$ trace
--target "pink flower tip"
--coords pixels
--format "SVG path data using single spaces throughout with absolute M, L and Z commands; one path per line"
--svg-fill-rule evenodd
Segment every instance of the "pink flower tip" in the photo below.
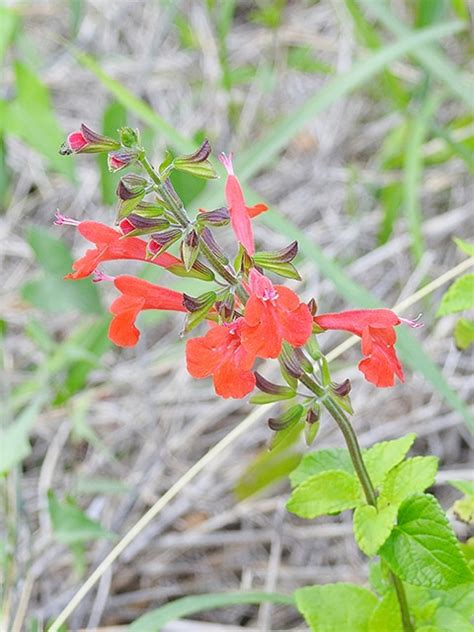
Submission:
M 230 175 L 236 175 L 234 174 L 233 165 L 233 154 L 232 152 L 227 155 L 225 153 L 221 153 L 218 158 L 225 168 L 229 176 Z
M 81 223 L 79 221 L 69 217 L 62 215 L 58 209 L 55 214 L 54 226 L 55 225 L 66 225 L 77 226 Z
M 411 320 L 399 317 L 400 322 L 401 322 L 407 325 L 412 328 L 420 328 L 424 327 L 424 323 L 420 322 L 419 322 L 422 316 L 421 312 L 415 319 Z
M 105 281 L 112 282 L 115 280 L 115 277 L 107 274 L 97 269 L 93 271 L 92 277 L 92 281 L 93 283 L 97 283 Z
M 88 142 L 84 135 L 81 131 L 77 131 L 68 135 L 67 139 L 67 143 L 69 147 L 72 152 L 77 152 L 84 148 L 88 143 Z

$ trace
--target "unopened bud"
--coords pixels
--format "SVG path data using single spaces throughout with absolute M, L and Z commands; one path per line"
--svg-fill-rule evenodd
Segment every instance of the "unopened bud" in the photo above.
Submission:
M 205 226 L 201 234 L 201 239 L 209 249 L 214 257 L 222 264 L 224 265 L 228 264 L 228 259 L 218 243 L 215 239 L 211 231 Z
M 81 124 L 80 130 L 69 134 L 66 141 L 61 147 L 59 151 L 60 155 L 69 155 L 73 153 L 96 153 L 107 152 L 120 148 L 120 143 L 110 138 L 97 133 L 90 129 L 85 124 Z
M 148 181 L 144 178 L 136 174 L 131 173 L 123 176 L 120 180 L 116 192 L 118 197 L 122 200 L 129 200 L 145 193 L 145 188 L 148 184 Z
M 271 430 L 278 431 L 288 428 L 288 427 L 296 425 L 301 418 L 304 411 L 304 407 L 300 404 L 297 404 L 292 406 L 284 413 L 278 417 L 270 418 L 268 420 L 268 424 Z
M 119 227 L 123 234 L 130 236 L 145 235 L 166 230 L 170 225 L 167 219 L 163 218 L 144 218 L 134 213 L 130 213 L 128 216 L 119 222 Z
M 153 233 L 152 236 L 147 245 L 147 254 L 152 258 L 154 258 L 165 251 L 174 243 L 181 238 L 183 232 L 179 229 L 172 229 L 170 230 L 159 233 Z
M 119 131 L 121 142 L 123 146 L 130 148 L 138 144 L 139 144 L 139 134 L 138 130 L 135 130 L 129 127 L 122 127 Z
M 134 163 L 138 157 L 138 153 L 136 150 L 123 148 L 108 153 L 107 161 L 108 167 L 110 172 L 116 172 Z
M 183 303 L 186 308 L 190 312 L 186 318 L 184 333 L 187 333 L 193 329 L 208 316 L 213 307 L 216 300 L 216 293 L 213 291 L 209 291 L 195 298 L 185 294 L 183 296 Z
M 200 250 L 200 240 L 199 236 L 196 231 L 192 228 L 185 236 L 181 244 L 181 256 L 186 270 L 189 271 L 196 260 Z
M 298 360 L 299 363 L 305 372 L 310 374 L 314 371 L 313 365 L 309 360 L 304 353 L 301 348 L 295 348 L 293 352 Z
M 201 177 L 206 179 L 217 178 L 218 176 L 208 158 L 211 152 L 211 147 L 207 139 L 206 139 L 198 150 L 192 154 L 178 157 L 174 159 L 172 164 L 174 168 L 183 171 L 188 172 L 198 177 Z
M 351 389 L 351 382 L 349 378 L 348 378 L 343 382 L 337 385 L 336 383 L 332 384 L 331 389 L 333 393 L 340 397 L 344 397 L 348 395 L 350 393 Z
M 230 214 L 228 208 L 223 207 L 210 211 L 206 211 L 203 209 L 199 209 L 199 213 L 197 218 L 197 222 L 202 225 L 208 226 L 206 225 L 217 227 L 223 226 L 229 224 L 230 220 Z
M 229 292 L 226 297 L 221 300 L 216 302 L 216 308 L 218 312 L 220 317 L 225 321 L 230 321 L 234 314 L 234 306 L 235 298 L 233 294 Z
M 307 304 L 312 316 L 315 316 L 317 312 L 317 303 L 315 299 L 313 297 Z

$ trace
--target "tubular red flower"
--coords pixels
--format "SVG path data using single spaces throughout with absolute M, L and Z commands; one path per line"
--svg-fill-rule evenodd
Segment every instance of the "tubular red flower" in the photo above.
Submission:
M 241 337 L 244 321 L 242 317 L 233 322 L 211 327 L 205 336 L 189 340 L 186 346 L 187 369 L 194 378 L 205 378 L 212 375 L 216 394 L 224 398 L 243 398 L 255 388 L 256 379 L 251 369 L 255 359 L 255 355 L 243 347 Z
M 121 275 L 114 279 L 114 285 L 123 294 L 111 304 L 109 311 L 114 315 L 109 328 L 109 337 L 116 345 L 124 347 L 134 346 L 138 341 L 140 332 L 135 325 L 135 321 L 140 311 L 151 309 L 186 312 L 183 302 L 183 294 L 169 289 L 158 286 L 133 276 Z
M 247 350 L 262 358 L 276 358 L 280 353 L 283 339 L 295 347 L 303 346 L 310 336 L 312 331 L 312 316 L 306 304 L 302 303 L 294 292 L 285 286 L 278 285 L 274 286 L 270 280 L 253 268 L 249 275 L 249 285 L 251 294 L 246 304 L 244 313 L 245 321 L 242 331 L 242 343 Z
M 80 129 L 69 134 L 65 143 L 61 149 L 61 154 L 80 153 L 99 153 L 119 149 L 120 143 L 112 139 L 95 132 L 84 124 L 82 124 Z
M 65 279 L 78 279 L 88 277 L 103 261 L 118 260 L 135 260 L 146 261 L 146 242 L 136 237 L 128 237 L 124 238 L 123 233 L 101 223 L 92 221 L 79 222 L 78 229 L 82 236 L 97 246 L 95 248 L 87 250 L 84 256 L 73 263 L 74 272 L 66 275 Z M 163 253 L 155 258 L 150 262 L 165 268 L 169 268 L 175 265 L 183 266 L 179 259 L 168 253 Z
M 225 189 L 226 202 L 229 208 L 232 228 L 237 239 L 243 246 L 251 257 L 255 252 L 254 238 L 250 218 L 255 217 L 268 209 L 263 203 L 252 207 L 246 206 L 241 186 L 233 171 L 232 158 L 232 154 L 229 155 L 221 154 L 219 158 L 226 169 L 228 174 Z
M 367 380 L 378 387 L 389 387 L 394 385 L 395 374 L 403 383 L 405 379 L 402 366 L 396 354 L 394 346 L 396 339 L 395 327 L 403 321 L 392 311 L 387 309 L 374 309 L 372 310 L 354 310 L 338 313 L 332 313 L 324 314 L 314 317 L 314 322 L 323 329 L 339 330 L 348 331 L 362 338 L 361 348 L 364 359 L 357 365 Z M 421 326 L 414 321 L 402 320 L 413 327 Z

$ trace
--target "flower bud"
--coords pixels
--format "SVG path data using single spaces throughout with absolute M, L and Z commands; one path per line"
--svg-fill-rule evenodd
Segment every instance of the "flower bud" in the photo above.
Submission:
M 261 391 L 266 394 L 283 396 L 293 397 L 295 393 L 293 390 L 286 386 L 278 385 L 271 382 L 265 378 L 259 373 L 256 370 L 254 373 L 256 380 L 256 387 Z
M 162 231 L 167 229 L 170 225 L 167 219 L 163 218 L 144 218 L 131 212 L 127 217 L 123 219 L 119 222 L 119 226 L 124 235 L 131 236 L 144 235 Z
M 127 174 L 121 178 L 116 191 L 119 201 L 117 217 L 119 220 L 127 216 L 139 203 L 143 198 L 146 192 L 145 188 L 148 183 L 147 180 L 135 174 Z
M 107 158 L 108 168 L 110 172 L 116 172 L 134 163 L 138 156 L 138 152 L 135 150 L 124 148 L 122 148 L 115 151 L 110 152 Z
M 80 130 L 69 134 L 66 141 L 61 147 L 59 151 L 60 155 L 69 155 L 73 153 L 99 153 L 119 149 L 120 143 L 108 137 L 99 134 L 88 128 L 85 124 L 81 124 Z
M 298 245 L 296 241 L 294 241 L 286 247 L 278 251 L 270 252 L 261 252 L 255 253 L 253 259 L 256 265 L 273 272 L 283 277 L 298 280 L 302 280 L 298 272 L 291 262 L 295 257 L 298 251 Z
M 183 334 L 187 333 L 193 329 L 208 316 L 210 311 L 213 307 L 216 300 L 216 293 L 213 291 L 209 291 L 195 298 L 185 294 L 183 296 L 183 305 L 191 312 L 187 315 Z
M 297 379 L 301 377 L 303 373 L 303 370 L 297 356 L 294 352 L 295 350 L 287 342 L 283 342 L 282 346 L 282 350 L 280 355 L 279 360 L 281 364 L 287 373 L 291 376 Z
M 313 297 L 307 304 L 312 316 L 315 316 L 317 312 L 317 303 L 315 299 Z
M 171 230 L 159 233 L 153 233 L 152 236 L 147 245 L 147 253 L 150 258 L 154 258 L 165 251 L 174 243 L 181 238 L 183 232 L 179 229 L 171 229 Z
M 202 231 L 201 238 L 213 255 L 220 263 L 224 265 L 228 264 L 228 259 L 215 239 L 212 233 L 206 226 Z
M 127 127 L 121 127 L 119 131 L 121 143 L 126 147 L 130 148 L 138 144 L 139 144 L 139 131 L 126 126 Z
M 186 270 L 189 271 L 196 260 L 200 250 L 200 239 L 198 233 L 192 228 L 185 236 L 181 244 L 181 256 Z
M 232 320 L 234 313 L 234 307 L 235 299 L 234 295 L 229 291 L 224 298 L 216 302 L 216 308 L 220 316 L 224 321 L 228 321 Z
M 198 150 L 192 154 L 175 158 L 172 164 L 175 169 L 191 173 L 196 176 L 208 179 L 211 178 L 217 178 L 218 176 L 208 159 L 211 152 L 211 148 L 208 140 L 206 139 Z
M 349 378 L 348 378 L 343 382 L 339 384 L 333 383 L 331 389 L 332 390 L 334 394 L 338 395 L 340 397 L 344 397 L 348 395 L 350 393 L 351 389 L 351 382 Z
M 268 424 L 271 430 L 278 431 L 283 430 L 291 426 L 296 425 L 301 418 L 304 411 L 304 407 L 300 404 L 295 405 L 290 407 L 286 412 L 279 416 L 275 418 L 268 418 Z
M 305 355 L 301 348 L 295 348 L 293 351 L 300 365 L 306 373 L 312 374 L 314 370 L 313 365 Z
M 229 211 L 226 207 L 222 207 L 211 211 L 206 211 L 203 209 L 199 209 L 199 213 L 197 217 L 197 222 L 201 225 L 218 227 L 223 226 L 229 224 L 230 220 L 230 215 Z

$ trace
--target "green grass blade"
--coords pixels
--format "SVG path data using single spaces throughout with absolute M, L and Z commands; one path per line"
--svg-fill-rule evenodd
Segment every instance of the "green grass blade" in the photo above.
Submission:
M 178 599 L 140 617 L 128 627 L 128 632 L 158 632 L 168 623 L 189 615 L 208 610 L 242 604 L 259 604 L 265 602 L 294 606 L 294 597 L 276 593 L 250 591 L 246 592 L 212 593 L 190 596 Z
M 342 97 L 348 94 L 366 82 L 392 62 L 404 55 L 419 49 L 428 43 L 459 31 L 466 27 L 461 22 L 456 21 L 432 27 L 405 35 L 400 40 L 381 49 L 366 59 L 355 63 L 348 72 L 341 74 L 330 82 L 302 105 L 275 125 L 271 132 L 258 141 L 247 151 L 241 154 L 236 161 L 236 169 L 241 179 L 245 180 L 270 163 L 280 150 L 284 148 L 293 137 L 318 114 Z
M 422 151 L 425 138 L 429 128 L 430 121 L 439 103 L 439 97 L 426 97 L 417 116 L 410 122 L 410 131 L 405 153 L 403 187 L 403 207 L 411 238 L 411 248 L 415 261 L 419 262 L 424 252 L 424 242 L 422 232 L 422 211 L 420 203 L 419 189 L 423 175 L 424 161 Z
M 449 61 L 441 51 L 425 41 L 425 45 L 414 48 L 411 53 L 425 69 L 433 74 L 433 76 L 445 84 L 446 88 L 455 96 L 461 100 L 471 111 L 473 108 L 472 91 L 473 87 L 465 79 L 463 73 L 459 71 L 457 67 Z M 375 17 L 392 33 L 397 36 L 402 38 L 409 35 L 411 32 L 410 28 L 398 20 L 385 5 L 381 0 L 359 0 L 370 12 Z

